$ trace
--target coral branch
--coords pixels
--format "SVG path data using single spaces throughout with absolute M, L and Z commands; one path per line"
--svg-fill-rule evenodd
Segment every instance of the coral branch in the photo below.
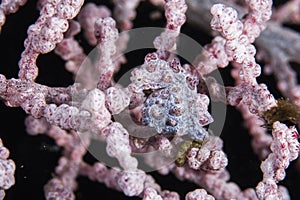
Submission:
M 103 6 L 97 6 L 93 3 L 88 3 L 82 8 L 78 16 L 78 20 L 80 24 L 84 31 L 84 34 L 87 40 L 90 45 L 95 45 L 97 44 L 97 40 L 94 33 L 95 33 L 94 26 L 95 23 L 97 19 L 102 18 L 106 18 L 110 16 L 111 14 L 110 10 L 107 7 Z
M 95 30 L 95 36 L 97 40 L 97 48 L 99 52 L 100 59 L 98 61 L 97 65 L 97 69 L 99 72 L 99 81 L 97 85 L 97 89 L 103 90 L 107 89 L 111 85 L 113 74 L 115 70 L 115 66 L 113 62 L 113 56 L 116 52 L 116 44 L 115 44 L 119 36 L 118 35 L 118 31 L 116 28 L 116 24 L 115 20 L 110 17 L 106 18 L 100 18 L 96 20 L 95 25 L 94 32 Z
M 41 15 L 35 24 L 30 26 L 27 32 L 28 36 L 24 43 L 25 49 L 22 54 L 21 59 L 19 62 L 19 69 L 20 67 L 19 75 L 20 79 L 25 80 L 34 81 L 38 74 L 38 68 L 36 65 L 36 60 L 39 54 L 44 54 L 49 52 L 54 49 L 56 44 L 62 41 L 63 37 L 63 33 L 67 31 L 68 27 L 68 19 L 74 18 L 78 13 L 83 3 L 83 0 L 73 1 L 63 1 L 50 1 L 44 4 L 40 12 Z
M 9 155 L 9 150 L 3 146 L 2 140 L 0 139 L 0 180 L 0 198 L 1 200 L 4 199 L 5 194 L 4 190 L 6 190 L 10 188 L 11 186 L 15 184 L 15 180 L 14 175 L 16 167 L 14 161 L 10 159 L 8 159 Z
M 6 15 L 8 15 L 17 12 L 20 6 L 24 6 L 27 2 L 27 0 L 2 0 L 0 6 L 0 33 L 2 28 L 6 20 Z
M 148 172 L 156 170 L 163 175 L 173 172 L 178 179 L 191 181 L 202 188 L 193 188 L 185 194 L 185 200 L 218 199 L 290 199 L 288 189 L 278 184 L 286 177 L 286 170 L 290 163 L 298 157 L 300 147 L 297 127 L 283 124 L 296 123 L 300 120 L 300 95 L 297 75 L 292 68 L 290 62 L 299 63 L 300 37 L 298 33 L 282 26 L 283 22 L 299 22 L 299 0 L 293 0 L 280 7 L 271 18 L 274 3 L 270 0 L 232 0 L 228 1 L 216 0 L 150 0 L 151 4 L 164 7 L 166 21 L 165 28 L 153 41 L 155 51 L 144 55 L 143 65 L 132 69 L 139 59 L 122 66 L 138 48 L 131 49 L 131 41 L 137 41 L 130 29 L 135 27 L 135 18 L 144 15 L 144 6 L 150 2 L 143 2 L 139 8 L 140 0 L 115 0 L 102 2 L 107 6 L 86 3 L 83 8 L 84 0 L 39 0 L 37 5 L 40 15 L 35 23 L 28 28 L 23 52 L 19 64 L 19 78 L 13 78 L 0 74 L 0 99 L 9 107 L 21 107 L 28 116 L 25 119 L 26 131 L 32 136 L 43 134 L 53 139 L 62 152 L 52 177 L 44 187 L 45 199 L 58 199 L 75 200 L 78 188 L 77 177 L 84 176 L 104 184 L 109 188 L 122 192 L 127 196 L 134 196 L 147 200 L 180 200 L 179 193 L 163 189 Z M 246 190 L 244 184 L 238 185 L 232 181 L 226 167 L 230 161 L 227 144 L 224 149 L 221 137 L 212 131 L 211 124 L 219 126 L 219 115 L 226 114 L 216 108 L 220 104 L 234 106 L 240 110 L 252 137 L 252 144 L 254 151 L 262 161 L 260 166 L 264 177 Z M 66 87 L 51 87 L 34 82 L 38 75 L 37 61 L 40 55 L 54 51 L 53 56 L 59 56 L 65 63 L 65 68 L 74 75 L 75 83 Z M 181 39 L 181 31 L 195 30 L 191 26 L 183 27 L 187 20 L 214 36 L 211 42 L 206 44 L 195 61 L 187 64 L 185 56 L 180 55 L 177 40 Z M 4 198 L 5 193 L 14 183 L 15 163 L 8 158 L 9 152 L 3 145 L 0 138 L 0 199 Z M 268 88 L 268 83 L 261 76 L 261 67 L 254 56 L 268 64 L 264 68 L 265 73 L 274 73 L 280 91 L 292 101 L 276 100 Z M 25 4 L 27 0 L 3 0 L 0 5 L 0 31 L 5 22 L 7 14 L 16 12 L 20 6 Z M 231 77 L 236 81 L 234 86 L 212 77 L 217 73 L 223 74 L 227 70 L 231 71 Z M 4 44 L 6 50 L 10 53 L 16 47 L 9 43 L 8 47 Z M 148 32 L 141 28 L 143 37 L 149 37 Z M 94 46 L 96 51 L 88 54 L 88 49 Z M 123 78 L 129 81 L 128 85 L 122 85 Z M 102 148 L 94 154 L 94 146 Z M 140 45 L 144 48 L 144 41 L 139 41 Z M 150 13 L 155 7 L 148 7 Z M 191 46 L 188 52 L 196 50 Z M 264 119 L 267 128 L 262 127 Z M 89 158 L 95 155 L 96 161 Z M 272 129 L 272 136 L 267 132 Z
M 141 0 L 113 0 L 114 4 L 115 4 L 114 15 L 115 18 L 118 23 L 121 30 L 128 30 L 132 28 L 133 26 L 132 21 L 136 16 L 136 12 L 135 10 Z
M 283 190 L 283 191 L 275 185 L 285 177 L 285 169 L 288 167 L 289 163 L 297 158 L 300 149 L 300 145 L 297 140 L 298 134 L 297 130 L 293 127 L 288 128 L 287 126 L 276 121 L 273 125 L 273 130 L 272 134 L 273 136 L 273 140 L 271 145 L 271 149 L 272 153 L 267 157 L 267 159 L 262 162 L 261 167 L 263 174 L 263 179 L 256 188 L 256 192 L 259 199 L 285 199 L 286 194 L 282 193 L 287 191 Z

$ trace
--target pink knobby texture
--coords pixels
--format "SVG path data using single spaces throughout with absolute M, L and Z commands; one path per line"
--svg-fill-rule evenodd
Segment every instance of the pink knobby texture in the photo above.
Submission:
M 112 168 L 110 169 L 106 167 L 104 163 L 97 162 L 92 165 L 90 165 L 86 163 L 81 163 L 79 171 L 79 175 L 86 176 L 91 180 L 101 182 L 99 183 L 104 183 L 107 187 L 119 191 L 121 190 L 118 183 L 118 180 L 121 174 L 120 171 L 120 169 L 116 168 Z
M 202 53 L 195 59 L 194 64 L 196 69 L 202 74 L 208 74 L 217 69 L 218 68 L 222 68 L 226 67 L 229 63 L 230 59 L 226 53 L 225 49 L 225 45 L 226 41 L 224 38 L 218 36 L 213 39 L 211 43 L 204 46 L 205 51 Z
M 146 200 L 180 200 L 179 194 L 173 191 L 163 190 L 150 174 L 146 174 L 134 154 L 152 154 L 145 158 L 145 163 L 165 176 L 172 171 L 179 180 L 189 180 L 200 187 L 186 194 L 186 200 L 217 199 L 288 199 L 289 195 L 286 188 L 277 184 L 285 178 L 285 170 L 291 161 L 297 159 L 299 151 L 298 133 L 295 127 L 289 127 L 277 121 L 273 125 L 272 136 L 262 127 L 261 114 L 267 110 L 276 106 L 277 102 L 263 81 L 258 82 L 256 78 L 261 75 L 261 68 L 255 57 L 257 50 L 261 52 L 257 56 L 268 62 L 265 72 L 273 72 L 278 79 L 278 88 L 296 104 L 300 105 L 300 93 L 296 75 L 290 65 L 290 61 L 299 62 L 299 34 L 282 27 L 278 22 L 289 21 L 298 22 L 298 1 L 292 1 L 282 6 L 274 17 L 275 21 L 267 22 L 271 17 L 272 0 L 245 0 L 243 5 L 238 1 L 233 0 L 215 4 L 215 0 L 150 0 L 154 4 L 163 6 L 166 20 L 166 28 L 154 41 L 155 52 L 147 54 L 141 67 L 134 69 L 131 73 L 129 87 L 123 87 L 115 82 L 122 63 L 126 61 L 125 56 L 120 56 L 128 44 L 129 34 L 119 35 L 118 30 L 127 30 L 133 27 L 139 0 L 115 0 L 111 2 L 113 12 L 107 7 L 87 2 L 81 10 L 84 0 L 40 0 L 37 6 L 41 13 L 35 24 L 27 29 L 28 36 L 24 43 L 25 49 L 19 62 L 19 78 L 7 78 L 0 73 L 0 100 L 10 107 L 21 107 L 28 115 L 25 121 L 27 133 L 33 135 L 44 134 L 53 139 L 62 151 L 51 180 L 44 186 L 45 199 L 75 199 L 79 176 L 85 176 L 93 181 L 97 181 L 128 196 L 137 196 Z M 229 161 L 224 151 L 222 139 L 211 134 L 208 125 L 214 121 L 209 109 L 210 103 L 216 100 L 234 106 L 240 110 L 252 137 L 254 151 L 262 161 L 261 166 L 263 177 L 255 189 L 250 188 L 243 190 L 231 180 L 226 167 Z M 185 21 L 194 17 L 196 22 L 205 21 L 206 30 L 210 24 L 215 36 L 193 63 L 195 67 L 189 64 L 184 64 L 176 54 L 176 44 Z M 65 87 L 50 87 L 34 82 L 38 74 L 37 62 L 40 54 L 45 54 L 53 51 L 66 62 L 65 67 L 81 82 Z M 0 199 L 4 198 L 4 190 L 9 189 L 14 183 L 15 163 L 8 159 L 9 153 L 0 140 Z M 87 163 L 85 156 L 88 152 L 92 140 L 106 142 L 106 153 L 111 157 L 116 158 L 121 169 L 114 166 L 109 166 L 99 160 L 92 164 Z M 217 69 L 226 67 L 231 64 L 231 75 L 235 80 L 235 86 L 224 87 L 213 78 L 208 76 Z M 4 25 L 7 15 L 16 11 L 27 0 L 3 0 L 0 5 L 0 28 Z M 179 168 L 174 163 L 178 151 L 177 146 L 187 139 L 199 141 L 203 145 L 187 149 L 183 156 L 186 162 Z M 94 60 L 85 57 L 84 39 L 91 47 L 96 45 L 98 56 L 95 61 L 97 70 L 78 70 L 83 66 L 91 67 Z M 291 5 L 296 6 L 280 19 L 279 15 L 287 9 L 291 9 Z
M 48 2 L 44 4 L 40 11 L 40 16 L 35 24 L 31 25 L 27 32 L 28 36 L 24 43 L 25 49 L 22 54 L 21 59 L 19 62 L 19 69 L 20 67 L 19 75 L 20 79 L 34 81 L 38 74 L 38 69 L 36 65 L 36 60 L 39 54 L 43 54 L 47 53 L 51 51 L 55 48 L 55 45 L 63 40 L 63 33 L 67 31 L 68 27 L 68 20 L 74 18 L 78 13 L 84 1 L 71 1 L 63 0 L 61 1 L 54 1 Z
M 172 170 L 178 178 L 188 180 L 193 182 L 201 187 L 202 187 L 211 194 L 217 199 L 246 199 L 243 197 L 243 193 L 241 190 L 238 186 L 238 185 L 232 182 L 228 182 L 229 178 L 229 174 L 226 170 L 222 170 L 217 173 L 209 173 L 199 170 L 201 171 L 196 171 L 186 167 L 182 168 L 173 168 Z
M 43 110 L 43 115 L 49 123 L 62 127 L 65 129 L 72 129 L 84 131 L 88 130 L 94 133 L 98 133 L 111 122 L 111 115 L 105 106 L 105 96 L 103 92 L 97 89 L 94 89 L 87 94 L 85 98 L 81 103 L 81 106 L 78 108 L 74 106 L 70 106 L 66 104 L 62 104 L 58 106 L 54 104 L 50 104 L 45 106 Z
M 57 55 L 59 55 L 62 59 L 66 61 L 65 68 L 74 75 L 74 79 L 76 76 L 76 82 L 81 82 L 80 86 L 87 88 L 93 88 L 96 83 L 95 76 L 95 72 L 93 64 L 91 60 L 85 53 L 79 42 L 75 37 L 81 32 L 81 27 L 80 23 L 75 20 L 69 20 L 69 26 L 68 30 L 64 34 L 64 38 L 56 47 L 54 51 Z M 92 33 L 94 36 L 94 28 Z
M 212 200 L 216 199 L 212 196 L 208 194 L 207 193 L 204 189 L 199 189 L 192 191 L 187 194 L 185 198 L 187 200 L 195 200 L 202 199 L 208 200 Z
M 64 60 L 66 61 L 65 66 L 67 70 L 75 75 L 76 75 L 82 63 L 86 57 L 85 53 L 84 53 L 83 49 L 78 42 L 74 37 L 76 35 L 82 30 L 80 30 L 81 28 L 79 22 L 78 22 L 74 20 L 70 20 L 69 23 L 70 23 L 68 31 L 65 33 L 65 37 L 56 47 L 54 52 L 58 55 Z
M 113 0 L 114 3 L 116 7 L 115 7 L 113 15 L 117 22 L 121 30 L 128 30 L 132 28 L 133 26 L 132 20 L 136 17 L 136 12 L 135 10 L 141 0 Z
M 164 6 L 165 8 L 165 16 L 167 20 L 167 24 L 166 27 L 167 29 L 179 31 L 180 27 L 185 23 L 186 19 L 185 13 L 187 9 L 187 5 L 186 5 L 185 1 L 181 0 L 167 0 Z
M 250 132 L 253 137 L 252 144 L 254 151 L 263 159 L 270 153 L 269 146 L 271 144 L 272 138 L 266 133 L 266 129 L 261 128 L 262 123 L 257 115 L 277 105 L 273 96 L 267 89 L 267 87 L 261 84 L 257 85 L 255 78 L 260 74 L 260 67 L 256 62 L 254 58 L 256 51 L 253 45 L 251 45 L 258 36 L 261 31 L 265 29 L 265 23 L 270 18 L 272 1 L 245 1 L 250 8 L 250 12 L 244 20 L 238 20 L 237 13 L 233 8 L 220 4 L 218 4 L 212 7 L 211 12 L 214 16 L 211 22 L 211 25 L 214 30 L 220 31 L 223 36 L 226 40 L 224 45 L 229 61 L 233 60 L 233 66 L 235 67 L 232 71 L 232 77 L 236 79 L 236 84 L 240 84 L 244 82 L 250 83 L 260 97 L 255 94 L 249 96 L 246 94 L 241 95 L 239 99 L 232 100 L 230 95 L 237 94 L 230 91 L 227 99 L 230 105 L 238 105 L 238 107 L 242 113 Z M 290 78 L 288 82 L 292 82 L 294 80 Z M 233 91 L 239 87 L 244 87 L 240 85 L 233 90 Z M 254 101 L 254 96 L 258 97 Z M 253 90 L 249 88 L 248 92 Z M 236 31 L 233 30 L 235 27 Z
M 15 178 L 14 176 L 16 167 L 14 161 L 10 159 L 8 159 L 9 155 L 9 150 L 3 146 L 2 140 L 0 138 L 0 199 L 4 199 L 5 194 L 4 190 L 6 190 L 10 188 L 11 186 L 15 184 Z
M 47 183 L 44 188 L 45 196 L 47 200 L 56 199 L 75 199 L 75 196 L 73 192 L 77 187 L 76 178 L 78 174 L 82 160 L 82 156 L 86 153 L 86 146 L 88 141 L 83 139 L 77 135 L 74 137 L 67 137 L 66 143 L 63 143 L 62 146 L 65 146 L 64 156 L 59 159 L 58 164 L 55 170 L 56 176 Z M 81 145 L 81 142 L 86 143 L 83 145 Z M 60 134 L 64 136 L 64 133 Z
M 97 6 L 96 4 L 92 3 L 87 3 L 81 10 L 78 16 L 78 20 L 84 32 L 85 37 L 90 45 L 95 45 L 97 44 L 97 40 L 94 33 L 95 32 L 94 27 L 96 20 L 100 18 L 105 18 L 111 16 L 111 12 L 110 11 L 107 7 L 103 6 Z
M 213 173 L 224 170 L 228 163 L 227 157 L 226 157 L 225 153 L 221 150 L 223 145 L 221 140 L 219 138 L 215 137 L 210 137 L 208 142 L 204 144 L 201 148 L 191 148 L 186 157 L 187 157 L 187 161 L 190 168 L 197 170 L 199 170 L 199 169 Z
M 135 170 L 137 171 L 124 171 L 122 172 L 119 180 L 118 179 L 118 183 L 123 192 L 128 196 L 138 196 L 144 189 L 144 183 L 146 176 L 144 172 L 140 170 Z
M 300 64 L 299 54 L 300 50 L 299 46 L 300 42 L 300 37 L 298 33 L 290 29 L 283 27 L 279 24 L 275 23 L 269 23 L 267 31 L 262 32 L 262 38 L 257 38 L 257 45 L 259 49 L 257 57 L 267 63 L 264 67 L 264 73 L 267 75 L 273 74 L 277 80 L 277 86 L 280 91 L 285 97 L 290 99 L 295 105 L 300 105 L 299 84 L 297 78 L 297 74 L 294 70 L 291 64 L 292 62 Z M 276 37 L 276 41 L 271 40 Z M 266 48 L 271 46 L 275 46 L 272 48 Z M 294 50 L 289 50 L 287 49 L 292 49 Z
M 45 197 L 47 200 L 57 199 L 74 200 L 75 198 L 74 194 L 71 193 L 66 186 L 60 181 L 62 180 L 56 179 L 51 179 L 44 188 L 45 194 L 46 194 Z
M 187 6 L 184 0 L 169 0 L 164 4 L 165 12 L 165 16 L 167 20 L 166 30 L 165 31 L 161 33 L 161 35 L 155 38 L 154 43 L 155 48 L 157 49 L 159 53 L 163 54 L 164 51 L 172 51 L 176 50 L 176 39 L 180 32 L 181 26 L 185 23 L 186 19 L 185 13 L 187 9 Z
M 162 195 L 163 199 L 170 200 L 179 200 L 180 198 L 178 194 L 178 193 L 166 190 L 165 190 L 161 192 L 161 197 Z
M 117 158 L 121 166 L 126 170 L 136 170 L 137 168 L 138 162 L 135 158 L 131 156 L 131 149 L 129 141 L 129 135 L 127 131 L 121 124 L 117 122 L 113 122 L 103 130 L 103 133 L 106 137 L 107 146 L 106 149 L 107 153 L 109 156 Z
M 118 114 L 122 111 L 129 105 L 130 101 L 130 93 L 128 90 L 116 87 L 109 87 L 105 92 L 106 96 L 105 97 L 105 102 L 106 106 L 111 113 L 114 114 Z
M 270 18 L 271 14 L 272 1 L 268 0 L 263 0 L 258 3 L 250 0 L 246 2 L 250 9 L 250 13 L 243 22 L 237 18 L 238 15 L 236 10 L 230 7 L 228 7 L 222 4 L 217 4 L 212 7 L 211 10 L 213 17 L 211 21 L 211 25 L 212 29 L 221 32 L 222 36 L 226 39 L 225 50 L 229 58 L 229 61 L 232 61 L 243 64 L 239 74 L 243 81 L 248 82 L 252 84 L 256 84 L 256 79 L 254 79 L 260 75 L 260 66 L 256 62 L 254 56 L 256 52 L 255 47 L 251 43 L 258 37 L 260 33 L 265 27 L 265 22 Z
M 151 188 L 146 188 L 144 192 L 143 199 L 144 200 L 163 200 L 161 196 L 159 195 L 155 189 Z
M 55 53 L 61 56 L 61 58 L 65 60 L 69 60 L 81 54 L 82 54 L 83 50 L 74 38 L 74 36 L 80 32 L 80 25 L 77 21 L 73 20 L 70 20 L 69 28 L 65 34 L 65 38 L 59 43 L 55 49 Z
M 256 188 L 256 192 L 259 199 L 266 199 L 283 198 L 284 195 L 281 193 L 277 185 L 278 182 L 284 179 L 285 175 L 285 169 L 288 167 L 289 163 L 297 158 L 300 149 L 300 145 L 298 141 L 298 133 L 294 126 L 289 128 L 285 125 L 279 122 L 275 122 L 273 125 L 273 133 L 272 131 L 273 140 L 271 144 L 271 152 L 266 159 L 262 162 L 261 167 L 263 174 L 263 179 Z
M 49 126 L 49 125 L 45 118 L 40 118 L 38 119 L 31 116 L 28 116 L 25 120 L 26 129 L 27 133 L 31 135 L 35 135 L 39 134 L 44 133 L 48 130 Z
M 114 19 L 110 17 L 106 17 L 108 18 L 100 18 L 96 20 L 94 30 L 95 36 L 97 40 L 97 47 L 99 54 L 100 58 L 96 66 L 99 74 L 99 81 L 96 87 L 100 89 L 100 90 L 104 90 L 111 86 L 112 78 L 115 71 L 115 67 L 114 63 L 113 56 L 116 52 L 116 42 L 119 37 L 117 28 L 116 27 L 116 23 Z
M 252 142 L 251 142 L 253 149 L 254 153 L 255 153 L 259 156 L 261 160 L 265 159 L 269 154 L 270 153 L 270 149 L 269 147 L 272 141 L 272 137 L 271 135 L 267 133 L 267 129 L 263 127 L 263 122 L 260 117 L 250 112 L 246 105 L 242 104 L 238 105 L 238 108 L 241 112 L 245 121 L 245 126 L 249 129 L 249 133 L 252 137 Z
M 2 28 L 6 20 L 6 15 L 8 15 L 14 13 L 18 11 L 19 7 L 25 5 L 27 2 L 27 0 L 2 0 L 0 6 L 0 33 Z
M 26 118 L 27 125 L 27 129 L 32 133 L 38 130 L 37 127 L 40 127 L 39 132 L 41 134 L 45 134 L 54 139 L 58 146 L 64 147 L 63 156 L 59 159 L 58 164 L 55 169 L 55 176 L 44 186 L 45 198 L 50 200 L 53 199 L 66 199 L 71 200 L 75 199 L 74 191 L 77 187 L 76 179 L 79 173 L 80 167 L 83 161 L 82 158 L 85 153 L 86 155 L 86 147 L 89 145 L 90 139 L 79 134 L 74 131 L 68 131 L 63 130 L 56 126 L 52 126 L 45 121 L 44 118 L 38 119 L 30 118 Z M 40 128 L 44 126 L 44 129 Z
M 58 45 L 56 49 L 55 48 L 55 53 L 59 55 L 65 60 L 67 61 L 66 65 L 66 69 L 72 73 L 76 74 L 77 73 L 81 63 L 84 59 L 86 56 L 83 52 L 83 50 L 76 41 L 72 38 L 69 38 L 65 39 L 60 43 Z
M 255 114 L 259 114 L 277 105 L 275 98 L 271 94 L 267 88 L 266 84 L 250 85 L 244 84 L 240 84 L 229 91 L 227 98 L 229 104 L 231 105 L 246 104 L 248 108 L 251 113 Z
M 271 18 L 272 10 L 272 4 L 273 4 L 272 0 L 246 0 L 245 2 L 249 8 L 249 12 L 243 23 L 244 23 L 244 27 L 243 32 L 249 39 L 250 43 L 253 43 L 254 41 L 266 27 L 266 22 Z
M 236 88 L 243 87 L 243 83 L 242 85 L 237 86 L 231 91 L 229 91 L 227 98 L 228 102 L 233 105 L 237 105 L 237 108 L 241 111 L 242 115 L 246 122 L 245 124 L 248 129 L 250 134 L 252 137 L 252 146 L 255 153 L 262 159 L 266 158 L 270 152 L 270 148 L 269 147 L 272 141 L 272 137 L 268 134 L 266 128 L 262 127 L 263 123 L 260 117 L 263 112 L 273 107 L 277 104 L 275 99 L 267 89 L 266 85 L 261 84 L 254 86 L 250 86 L 244 94 L 240 96 L 236 93 Z M 237 74 L 233 75 L 233 76 L 238 84 L 241 81 L 239 76 Z M 248 96 L 247 92 L 251 92 L 253 88 L 256 94 L 251 95 L 252 97 Z M 239 71 L 239 65 L 237 69 Z M 234 99 L 231 99 L 234 95 Z M 246 102 L 243 101 L 246 100 Z

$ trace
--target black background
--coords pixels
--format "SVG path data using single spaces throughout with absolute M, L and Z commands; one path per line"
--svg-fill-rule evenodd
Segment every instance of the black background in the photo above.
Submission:
M 24 120 L 26 115 L 22 109 L 18 108 L 8 108 L 0 101 L 0 137 L 3 141 L 5 146 L 11 151 L 11 158 L 16 162 L 16 183 L 12 188 L 7 191 L 6 200 L 14 200 L 27 199 L 40 200 L 44 199 L 43 191 L 43 187 L 53 175 L 54 169 L 61 154 L 61 149 L 55 145 L 53 140 L 43 135 L 35 136 L 30 136 L 25 132 Z M 234 108 L 228 106 L 226 121 L 221 137 L 224 141 L 224 148 L 229 160 L 229 164 L 227 168 L 231 174 L 231 181 L 235 182 L 243 189 L 250 187 L 255 187 L 262 178 L 262 174 L 259 167 L 260 163 L 256 155 L 252 153 L 250 142 L 250 137 L 245 128 L 240 113 Z M 22 7 L 17 13 L 7 17 L 7 21 L 2 30 L 0 37 L 0 73 L 5 75 L 8 78 L 17 78 L 18 70 L 18 63 L 21 53 L 24 50 L 23 43 L 26 37 L 26 31 L 29 25 L 33 24 L 40 14 L 35 7 L 36 1 L 29 1 L 26 6 Z M 39 70 L 39 75 L 36 82 L 50 86 L 67 86 L 73 83 L 72 75 L 64 69 L 64 62 L 52 52 L 46 55 L 39 56 L 37 63 Z M 75 192 L 76 198 L 81 200 L 85 199 L 89 200 L 98 199 L 139 199 L 135 197 L 127 197 L 121 193 L 107 188 L 102 184 L 91 181 L 84 177 L 78 177 L 79 189 Z M 177 180 L 173 175 L 162 176 L 155 172 L 151 173 L 164 190 L 165 189 L 176 191 L 183 197 L 187 192 L 198 188 L 194 184 Z M 285 180 L 279 183 L 288 188 L 292 199 L 300 199 L 300 168 L 298 173 L 294 166 L 296 162 L 292 162 L 289 168 L 286 170 L 287 174 Z M 134 22 L 134 27 L 153 26 L 163 27 L 165 22 L 163 18 L 155 22 L 149 18 L 149 13 L 156 9 L 146 2 L 142 2 L 138 9 L 137 19 Z M 182 32 L 193 38 L 203 45 L 210 42 L 211 38 L 200 30 L 194 27 L 184 25 Z M 127 54 L 129 62 L 123 67 L 135 66 L 143 62 L 143 58 L 147 52 L 143 51 Z M 281 94 L 277 92 L 274 80 L 272 76 L 261 76 L 258 80 L 267 84 L 272 93 L 278 98 Z M 221 70 L 225 85 L 233 85 L 233 80 L 229 77 L 230 67 Z M 87 54 L 91 48 L 86 43 L 81 35 L 76 36 L 85 50 Z M 112 8 L 112 4 L 101 1 L 95 1 L 98 3 L 104 4 Z M 88 154 L 85 159 L 92 162 L 92 159 Z

